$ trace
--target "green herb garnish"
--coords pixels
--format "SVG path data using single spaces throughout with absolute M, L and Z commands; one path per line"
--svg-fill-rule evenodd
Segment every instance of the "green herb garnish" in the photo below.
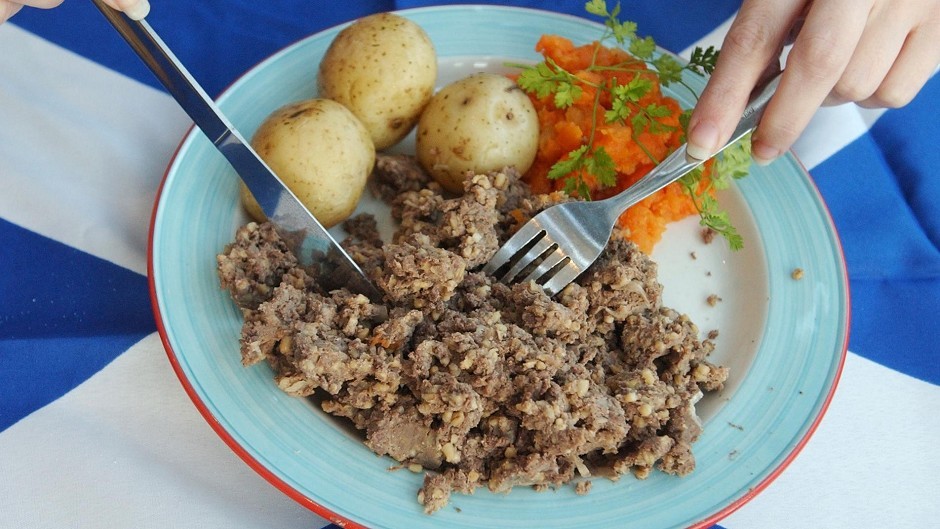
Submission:
M 675 84 L 685 87 L 697 100 L 697 95 L 683 80 L 684 73 L 688 72 L 702 76 L 712 74 L 720 51 L 712 47 L 696 47 L 685 65 L 669 54 L 657 54 L 656 42 L 650 37 L 638 36 L 636 23 L 619 19 L 621 9 L 619 1 L 610 11 L 605 0 L 590 0 L 585 5 L 586 12 L 603 19 L 604 28 L 588 70 L 613 72 L 617 75 L 609 83 L 593 84 L 576 76 L 550 59 L 531 66 L 513 65 L 522 69 L 517 82 L 522 89 L 541 98 L 551 95 L 555 106 L 560 109 L 570 107 L 583 93 L 584 86 L 595 89 L 594 108 L 599 108 L 602 92 L 610 98 L 610 107 L 601 114 L 606 123 L 619 123 L 629 126 L 634 140 L 655 165 L 660 163 L 638 139 L 643 132 L 658 134 L 675 129 L 663 120 L 673 115 L 667 106 L 640 103 L 655 88 L 649 74 L 653 74 L 663 88 Z M 750 162 L 750 141 L 748 136 L 724 151 L 715 161 L 706 186 L 701 185 L 703 174 L 701 167 L 679 180 L 680 184 L 690 196 L 700 216 L 700 223 L 725 237 L 733 250 L 743 248 L 743 241 L 713 195 L 713 191 L 727 188 L 733 180 L 747 175 Z M 590 200 L 590 188 L 585 179 L 586 174 L 592 175 L 602 189 L 617 184 L 617 171 L 613 160 L 603 147 L 593 144 L 598 123 L 592 122 L 591 130 L 580 147 L 570 152 L 550 168 L 547 177 L 554 180 L 564 177 L 564 192 Z M 595 63 L 601 45 L 612 40 L 649 68 L 640 68 L 634 61 L 605 67 Z M 685 132 L 691 110 L 680 115 L 680 124 Z

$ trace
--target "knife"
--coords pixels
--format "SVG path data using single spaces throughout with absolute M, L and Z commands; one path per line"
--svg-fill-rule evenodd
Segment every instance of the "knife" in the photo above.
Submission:
M 315 269 L 318 283 L 327 290 L 344 287 L 369 297 L 373 302 L 382 303 L 382 294 L 341 246 L 267 165 L 240 134 L 147 22 L 143 20 L 135 21 L 99 0 L 91 0 L 133 49 L 200 129 L 228 161 L 247 186 L 268 218 L 302 265 Z

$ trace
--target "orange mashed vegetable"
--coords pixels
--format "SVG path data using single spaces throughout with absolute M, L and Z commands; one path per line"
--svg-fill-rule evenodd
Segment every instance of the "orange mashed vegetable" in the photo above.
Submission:
M 594 200 L 609 197 L 632 185 L 656 165 L 638 142 L 657 160 L 662 160 L 679 146 L 682 134 L 679 119 L 682 110 L 677 101 L 662 94 L 657 77 L 651 72 L 646 74 L 653 82 L 653 89 L 639 101 L 643 108 L 650 104 L 664 105 L 673 111 L 671 115 L 658 120 L 670 130 L 658 133 L 643 131 L 634 139 L 630 124 L 604 122 L 604 112 L 610 108 L 610 93 L 602 91 L 598 106 L 595 110 L 595 85 L 609 84 L 618 74 L 620 83 L 629 82 L 633 77 L 621 71 L 588 70 L 593 58 L 595 66 L 625 66 L 631 69 L 647 70 L 645 64 L 621 49 L 604 47 L 597 43 L 575 47 L 569 39 L 553 35 L 543 35 L 536 45 L 536 51 L 590 84 L 581 84 L 582 93 L 569 108 L 557 109 L 551 94 L 543 98 L 529 94 L 536 108 L 540 124 L 539 146 L 535 162 L 523 177 L 536 193 L 547 193 L 563 189 L 566 178 L 548 179 L 547 175 L 551 166 L 588 141 L 592 125 L 592 112 L 597 112 L 594 148 L 603 147 L 613 160 L 617 170 L 617 184 L 612 187 L 603 187 L 588 173 L 581 174 Z M 678 183 L 673 183 L 632 207 L 621 216 L 620 225 L 627 230 L 628 237 L 648 255 L 660 239 L 668 223 L 697 213 L 693 201 Z

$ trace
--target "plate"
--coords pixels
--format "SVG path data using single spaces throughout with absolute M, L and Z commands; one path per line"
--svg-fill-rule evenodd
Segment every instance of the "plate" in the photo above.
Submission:
M 792 154 L 759 169 L 719 198 L 745 237 L 745 250 L 731 253 L 722 241 L 704 244 L 695 218 L 672 224 L 655 252 L 666 304 L 690 315 L 703 332 L 720 330 L 713 361 L 731 367 L 731 378 L 722 392 L 707 397 L 698 405 L 706 426 L 694 448 L 697 470 L 682 478 L 655 472 L 644 481 L 626 475 L 617 482 L 595 478 L 590 494 L 578 497 L 570 486 L 544 492 L 522 487 L 503 495 L 482 489 L 469 496 L 454 494 L 448 506 L 429 517 L 415 499 L 423 477 L 410 472 L 390 470 L 395 461 L 372 454 L 357 437 L 305 399 L 291 398 L 276 388 L 267 365 L 242 368 L 237 345 L 242 317 L 217 281 L 215 256 L 247 219 L 238 205 L 237 176 L 202 133 L 192 130 L 183 140 L 165 175 L 153 214 L 149 260 L 150 284 L 158 327 L 171 362 L 187 393 L 215 431 L 246 463 L 290 497 L 339 525 L 378 528 L 512 528 L 686 527 L 711 524 L 746 502 L 782 471 L 812 434 L 834 391 L 845 356 L 848 328 L 848 292 L 843 256 L 831 219 L 810 177 Z M 506 61 L 538 61 L 533 47 L 541 33 L 555 33 L 584 44 L 597 38 L 602 27 L 584 19 L 528 9 L 475 6 L 448 6 L 401 11 L 428 31 L 440 56 L 440 85 L 477 70 L 506 71 Z M 219 105 L 239 129 L 249 136 L 269 113 L 284 103 L 315 96 L 316 65 L 340 27 L 311 36 L 285 49 L 249 71 L 219 98 Z M 692 102 L 691 93 L 674 93 L 685 106 Z M 800 281 L 790 277 L 796 267 L 805 271 Z M 692 88 L 701 90 L 702 80 L 689 77 Z M 722 299 L 713 306 L 705 301 L 713 293 Z

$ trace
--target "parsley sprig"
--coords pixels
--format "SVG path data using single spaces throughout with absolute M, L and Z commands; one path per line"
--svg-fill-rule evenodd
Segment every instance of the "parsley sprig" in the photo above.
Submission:
M 722 210 L 711 191 L 727 189 L 733 180 L 747 176 L 751 160 L 750 153 L 750 133 L 743 138 L 723 151 L 722 155 L 717 158 L 711 174 L 704 187 L 702 187 L 703 167 L 699 167 L 679 179 L 679 183 L 692 199 L 694 205 L 700 216 L 701 225 L 708 227 L 720 234 L 726 239 L 731 249 L 736 250 L 743 248 L 743 239 L 732 224 L 726 211 Z
M 594 89 L 594 108 L 599 107 L 601 93 L 609 95 L 610 107 L 602 114 L 605 122 L 629 125 L 635 142 L 654 163 L 660 163 L 638 139 L 643 132 L 658 134 L 675 129 L 663 120 L 672 116 L 672 111 L 664 105 L 641 103 L 654 87 L 651 73 L 663 88 L 674 84 L 685 87 L 697 100 L 697 94 L 683 79 L 684 72 L 690 72 L 702 76 L 712 74 L 720 51 L 712 47 L 696 47 L 685 65 L 669 54 L 657 54 L 656 42 L 650 36 L 638 37 L 636 23 L 619 19 L 621 10 L 619 1 L 610 11 L 605 0 L 590 0 L 584 6 L 588 13 L 602 18 L 605 27 L 588 70 L 614 72 L 610 83 L 596 84 L 576 76 L 549 58 L 535 65 L 513 65 L 521 69 L 517 82 L 521 88 L 541 98 L 552 96 L 554 105 L 560 109 L 568 108 L 583 95 L 583 87 Z M 747 175 L 750 162 L 750 141 L 746 138 L 724 151 L 714 164 L 706 184 L 702 184 L 704 171 L 700 168 L 680 179 L 680 184 L 690 196 L 700 216 L 700 223 L 724 236 L 733 250 L 743 248 L 743 241 L 713 195 L 713 191 L 727 188 L 733 180 Z M 595 111 L 589 133 L 582 145 L 550 167 L 547 177 L 554 180 L 564 177 L 564 192 L 587 199 L 591 198 L 586 176 L 591 175 L 601 189 L 617 184 L 617 170 L 614 161 L 602 146 L 595 146 L 594 140 L 598 125 Z M 612 40 L 648 67 L 640 67 L 635 61 L 605 67 L 595 63 L 601 44 Z M 687 110 L 680 117 L 680 125 L 685 132 L 691 111 Z

